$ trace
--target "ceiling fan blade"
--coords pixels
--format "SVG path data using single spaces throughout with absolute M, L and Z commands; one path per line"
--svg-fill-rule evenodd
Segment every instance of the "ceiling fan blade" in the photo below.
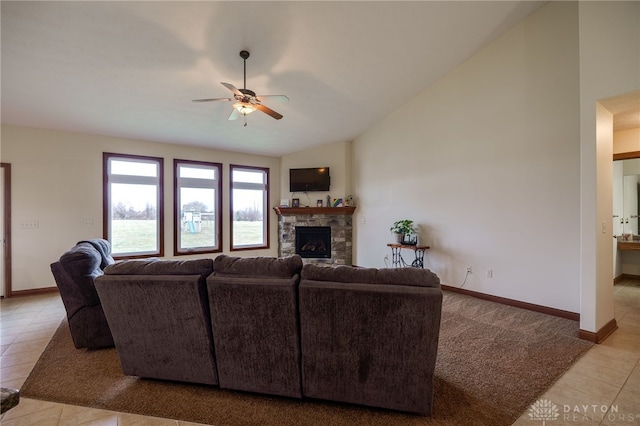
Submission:
M 195 99 L 191 101 L 194 102 L 206 102 L 225 101 L 231 101 L 236 99 L 234 98 L 210 98 L 208 99 Z
M 274 100 L 284 102 L 288 102 L 289 98 L 285 95 L 260 95 L 255 98 L 262 102 L 264 98 L 268 98 L 270 100 Z
M 242 97 L 244 96 L 242 92 L 233 85 L 228 83 L 222 82 L 220 83 L 236 95 Z
M 278 120 L 284 117 L 280 114 L 264 105 L 260 104 L 256 104 L 255 107 L 259 110 L 269 115 L 275 119 Z
M 241 115 L 239 111 L 235 108 L 234 107 L 231 113 L 228 118 L 228 120 L 237 120 L 240 116 Z

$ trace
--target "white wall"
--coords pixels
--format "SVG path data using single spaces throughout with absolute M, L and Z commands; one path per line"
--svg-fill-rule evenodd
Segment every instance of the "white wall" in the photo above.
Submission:
M 631 152 L 640 151 L 640 128 L 634 128 L 621 131 L 614 132 L 613 141 L 614 146 L 613 149 L 614 154 Z
M 458 286 L 463 282 L 467 266 L 472 266 L 474 273 L 468 278 L 465 288 L 476 291 L 575 312 L 579 311 L 580 184 L 579 179 L 579 75 L 577 3 L 564 2 L 548 4 L 354 141 L 354 189 L 359 201 L 356 224 L 355 263 L 364 266 L 382 266 L 390 237 L 388 229 L 396 219 L 411 218 L 423 229 L 423 240 L 432 246 L 426 257 L 426 265 L 439 275 L 443 284 Z M 486 277 L 489 269 L 493 270 L 493 278 Z
M 351 154 L 352 146 L 351 142 L 341 142 L 319 146 L 315 148 L 286 155 L 281 158 L 281 165 L 282 175 L 280 191 L 284 198 L 288 198 L 290 203 L 292 198 L 299 198 L 302 206 L 316 206 L 316 201 L 322 199 L 326 204 L 326 196 L 329 195 L 333 198 L 342 198 L 352 195 L 351 170 Z M 324 167 L 330 167 L 330 176 L 331 180 L 330 191 L 326 192 L 293 193 L 289 192 L 289 168 Z
M 163 157 L 165 186 L 164 198 L 165 230 L 164 250 L 166 258 L 173 255 L 173 159 L 180 159 L 219 162 L 223 164 L 223 252 L 239 256 L 277 255 L 277 217 L 271 208 L 279 203 L 280 158 L 236 153 L 176 145 L 106 137 L 94 135 L 68 133 L 2 125 L 2 161 L 12 164 L 12 290 L 16 291 L 56 286 L 48 266 L 79 240 L 102 236 L 102 152 L 108 152 Z M 229 252 L 229 164 L 269 167 L 272 191 L 270 203 L 270 226 L 271 244 L 269 249 L 264 250 Z M 20 229 L 20 222 L 38 222 L 38 229 Z M 200 257 L 215 257 L 216 253 L 197 256 L 181 256 L 181 258 Z M 93 226 L 83 226 L 87 219 L 93 221 Z
M 580 193 L 581 197 L 581 311 L 580 326 L 582 330 L 596 332 L 613 319 L 613 295 L 611 279 L 613 272 L 613 259 L 611 247 L 612 235 L 612 187 L 611 183 L 612 169 L 612 115 L 599 104 L 598 100 L 633 92 L 640 88 L 640 2 L 579 2 L 580 103 L 581 175 Z

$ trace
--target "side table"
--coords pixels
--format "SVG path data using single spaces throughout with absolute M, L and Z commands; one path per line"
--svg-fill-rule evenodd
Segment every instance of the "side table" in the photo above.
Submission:
M 424 255 L 426 250 L 431 248 L 428 246 L 414 245 L 410 245 L 395 243 L 390 243 L 386 245 L 391 248 L 392 252 L 392 267 L 404 267 L 409 266 L 421 268 L 424 268 Z M 414 251 L 415 258 L 410 265 L 406 263 L 401 254 L 401 249 L 405 249 Z

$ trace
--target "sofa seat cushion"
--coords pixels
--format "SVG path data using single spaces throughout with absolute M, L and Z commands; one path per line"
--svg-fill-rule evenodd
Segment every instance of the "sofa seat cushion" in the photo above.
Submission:
M 381 269 L 369 268 L 360 268 L 349 266 L 341 266 L 329 267 L 310 264 L 305 264 L 302 270 L 302 280 L 323 281 L 327 282 L 346 283 L 382 284 L 440 288 L 440 281 L 437 275 L 428 269 L 414 268 L 385 268 Z
M 212 273 L 213 269 L 213 261 L 210 259 L 169 260 L 151 259 L 143 260 L 130 260 L 116 263 L 105 268 L 104 275 L 199 275 L 202 277 L 206 277 Z
M 282 258 L 264 257 L 251 257 L 247 258 L 233 257 L 225 255 L 219 255 L 214 259 L 213 264 L 214 274 L 218 276 L 262 277 L 283 278 L 289 278 L 300 273 L 303 265 L 301 256 L 297 255 Z

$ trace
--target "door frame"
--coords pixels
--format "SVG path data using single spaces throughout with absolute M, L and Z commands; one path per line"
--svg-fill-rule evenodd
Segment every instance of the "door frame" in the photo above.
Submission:
M 5 238 L 4 242 L 4 257 L 2 260 L 4 263 L 4 280 L 5 286 L 4 297 L 8 298 L 12 296 L 11 276 L 11 263 L 12 265 L 11 256 L 12 251 L 11 248 L 11 163 L 0 163 L 1 172 L 3 173 L 4 181 L 4 189 L 3 194 L 0 194 L 3 198 L 4 208 L 3 228 Z

